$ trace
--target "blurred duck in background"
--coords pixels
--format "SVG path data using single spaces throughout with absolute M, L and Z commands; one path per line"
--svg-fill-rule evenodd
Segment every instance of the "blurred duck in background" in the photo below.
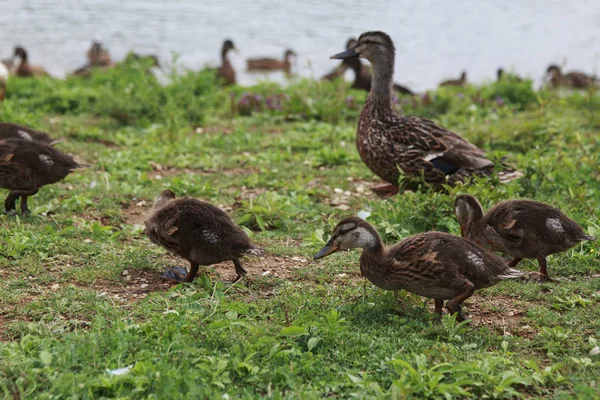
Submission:
M 16 46 L 14 53 L 14 64 L 12 67 L 13 74 L 20 77 L 45 76 L 49 76 L 49 74 L 44 68 L 40 66 L 30 65 L 27 52 L 22 46 Z
M 561 69 L 558 65 L 553 64 L 548 67 L 546 77 L 546 81 L 550 87 L 556 88 L 561 87 L 568 87 L 582 89 L 598 84 L 598 79 L 585 73 L 577 71 L 569 72 L 563 75 Z
M 286 74 L 290 73 L 292 65 L 291 59 L 297 57 L 297 54 L 293 50 L 287 49 L 284 54 L 283 60 L 279 60 L 272 58 L 263 58 L 247 59 L 247 67 L 248 71 L 268 71 L 283 70 Z

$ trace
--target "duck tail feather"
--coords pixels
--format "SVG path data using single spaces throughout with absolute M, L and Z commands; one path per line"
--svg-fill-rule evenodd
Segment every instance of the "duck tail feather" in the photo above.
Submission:
M 513 279 L 522 277 L 526 274 L 522 271 L 514 268 L 507 268 L 502 274 L 497 276 L 501 279 Z

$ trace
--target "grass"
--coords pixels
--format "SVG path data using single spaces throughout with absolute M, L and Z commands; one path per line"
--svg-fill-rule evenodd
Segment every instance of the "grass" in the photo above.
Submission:
M 68 139 L 57 146 L 92 166 L 44 188 L 29 202 L 34 214 L 24 218 L 0 215 L 0 392 L 7 398 L 324 398 L 596 398 L 600 389 L 600 356 L 589 353 L 600 341 L 600 244 L 589 242 L 549 259 L 549 272 L 561 282 L 557 284 L 506 282 L 475 294 L 465 305 L 474 321 L 468 326 L 446 315 L 441 324 L 432 324 L 431 304 L 405 292 L 393 293 L 365 284 L 358 269 L 358 252 L 338 254 L 316 263 L 311 260 L 341 218 L 365 210 L 388 244 L 426 229 L 459 233 L 451 207 L 457 193 L 474 193 L 486 208 L 505 198 L 531 198 L 558 206 L 592 234 L 599 235 L 600 183 L 600 97 L 594 93 L 535 93 L 528 83 L 511 82 L 432 92 L 427 100 L 403 98 L 397 102 L 402 112 L 426 116 L 459 133 L 499 158 L 506 155 L 526 176 L 505 186 L 488 179 L 441 194 L 424 189 L 382 202 L 367 190 L 378 181 L 359 159 L 354 143 L 356 123 L 365 94 L 351 91 L 344 83 L 296 82 L 285 88 L 271 84 L 221 90 L 209 72 L 172 73 L 168 84 L 161 84 L 134 62 L 109 71 L 97 71 L 90 80 L 12 79 L 5 103 L 0 106 L 0 120 L 25 124 Z M 141 225 L 154 197 L 165 188 L 207 200 L 226 209 L 268 253 L 244 260 L 250 276 L 232 287 L 219 283 L 219 277 L 233 277 L 233 265 L 221 264 L 189 284 L 169 287 L 158 280 L 162 268 L 185 263 L 153 245 L 143 235 Z M 538 265 L 528 260 L 521 268 L 534 271 Z M 121 376 L 106 372 L 129 367 Z

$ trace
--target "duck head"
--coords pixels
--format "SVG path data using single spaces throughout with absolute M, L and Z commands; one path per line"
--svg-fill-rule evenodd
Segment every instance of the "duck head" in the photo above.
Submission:
M 345 51 L 334 55 L 329 58 L 334 59 L 345 59 L 354 57 L 358 57 L 366 59 L 375 65 L 380 61 L 394 61 L 395 49 L 392 39 L 386 33 L 378 31 L 362 33 L 356 42 L 356 43 Z
M 19 46 L 16 46 L 14 52 L 14 58 L 19 58 L 23 61 L 26 61 L 27 59 L 27 53 L 23 47 Z
M 461 195 L 456 198 L 454 206 L 454 211 L 461 229 L 461 237 L 467 237 L 471 230 L 472 225 L 483 217 L 483 209 L 477 198 L 471 195 Z
M 314 257 L 315 260 L 341 250 L 347 250 L 356 248 L 369 249 L 377 247 L 380 242 L 379 236 L 372 226 L 365 221 L 357 217 L 352 217 L 342 220 L 335 228 L 333 234 L 327 243 Z
M 223 57 L 225 55 L 231 50 L 237 51 L 237 49 L 234 44 L 232 40 L 228 39 L 224 41 L 222 48 L 222 53 Z

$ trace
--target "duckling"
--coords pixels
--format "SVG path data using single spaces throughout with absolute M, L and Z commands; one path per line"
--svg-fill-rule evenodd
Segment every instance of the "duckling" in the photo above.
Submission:
M 7 85 L 10 74 L 9 72 L 9 68 L 2 62 L 0 62 L 0 102 L 4 101 L 6 91 L 7 89 Z
M 183 268 L 174 268 L 166 271 L 162 278 L 176 282 L 192 282 L 198 271 L 200 265 L 210 265 L 229 260 L 233 262 L 237 275 L 235 282 L 242 278 L 247 272 L 243 267 L 240 258 L 246 254 L 257 254 L 260 250 L 251 243 L 245 232 L 233 222 L 229 216 L 222 210 L 208 203 L 189 197 L 176 198 L 175 194 L 169 190 L 165 190 L 156 199 L 152 214 L 145 223 L 145 233 L 152 242 L 163 247 L 169 251 L 186 259 L 190 264 L 189 273 Z
M 524 273 L 506 265 L 505 260 L 468 240 L 450 234 L 439 232 L 428 232 L 409 237 L 386 250 L 378 233 L 369 223 L 357 217 L 343 219 L 335 228 L 333 234 L 327 243 L 313 258 L 318 259 L 340 250 L 363 248 L 360 260 L 361 274 L 377 287 L 387 290 L 398 290 L 403 289 L 415 294 L 435 300 L 435 312 L 441 317 L 444 300 L 448 300 L 446 307 L 451 314 L 457 313 L 457 320 L 466 320 L 461 308 L 462 303 L 473 295 L 474 291 L 492 286 L 504 279 L 521 277 Z
M 5 201 L 5 211 L 9 213 L 15 210 L 17 197 L 21 197 L 21 214 L 30 213 L 27 203 L 28 196 L 35 195 L 42 186 L 58 182 L 75 170 L 87 166 L 78 163 L 69 155 L 61 152 L 49 145 L 35 141 L 20 139 L 6 139 L 0 141 L 0 187 L 11 190 Z
M 21 77 L 44 76 L 49 76 L 49 74 L 43 67 L 30 65 L 28 61 L 28 55 L 23 47 L 19 46 L 15 48 L 14 57 L 16 59 L 20 59 L 18 66 L 15 66 L 15 75 Z
M 35 130 L 34 129 L 11 123 L 0 123 L 0 140 L 12 138 L 22 139 L 30 141 L 35 141 L 50 145 L 52 146 L 62 141 L 62 139 L 58 139 L 56 140 L 50 137 L 47 133 Z
M 551 86 L 555 88 L 562 86 L 583 89 L 587 88 L 598 83 L 597 78 L 588 75 L 583 72 L 573 71 L 563 75 L 559 66 L 555 65 L 550 65 L 547 70 L 547 78 Z
M 464 86 L 467 82 L 467 75 L 466 71 L 462 71 L 461 75 L 459 79 L 454 79 L 446 80 L 440 83 L 439 86 Z
M 356 144 L 362 160 L 374 173 L 387 183 L 371 189 L 381 197 L 386 198 L 399 193 L 400 169 L 408 176 L 423 177 L 425 181 L 439 189 L 444 184 L 452 185 L 458 182 L 468 181 L 472 175 L 490 175 L 495 167 L 483 151 L 458 135 L 424 118 L 413 116 L 402 116 L 396 113 L 392 105 L 392 79 L 394 71 L 395 48 L 391 38 L 383 32 L 366 32 L 361 35 L 356 45 L 342 53 L 332 56 L 333 60 L 359 57 L 369 59 L 373 69 L 372 86 L 361 113 L 358 124 Z M 518 173 L 514 171 L 511 175 L 501 174 L 501 180 L 505 181 L 518 177 Z
M 283 61 L 271 58 L 267 58 L 247 59 L 247 67 L 248 71 L 260 71 L 283 70 L 286 74 L 290 73 L 292 64 L 290 60 L 291 58 L 296 56 L 296 53 L 292 50 L 289 49 L 285 51 Z
M 584 233 L 581 227 L 558 209 L 539 202 L 523 200 L 516 200 L 504 201 L 491 208 L 485 215 L 482 206 L 474 196 L 468 195 L 460 195 L 455 201 L 455 213 L 461 229 L 461 235 L 480 244 L 514 257 L 508 265 L 513 268 L 524 258 L 530 258 L 537 259 L 539 264 L 539 281 L 549 281 L 546 258 L 549 255 L 565 251 L 584 240 L 594 240 L 595 238 Z
M 108 51 L 100 42 L 94 41 L 93 40 L 91 48 L 87 52 L 88 65 L 93 66 L 106 67 L 110 67 L 114 65 L 114 64 Z
M 236 50 L 236 48 L 232 41 L 228 39 L 223 44 L 221 54 L 221 66 L 217 70 L 217 77 L 221 79 L 224 85 L 232 85 L 236 84 L 236 74 L 234 69 L 230 61 L 229 62 L 228 54 L 230 50 Z

